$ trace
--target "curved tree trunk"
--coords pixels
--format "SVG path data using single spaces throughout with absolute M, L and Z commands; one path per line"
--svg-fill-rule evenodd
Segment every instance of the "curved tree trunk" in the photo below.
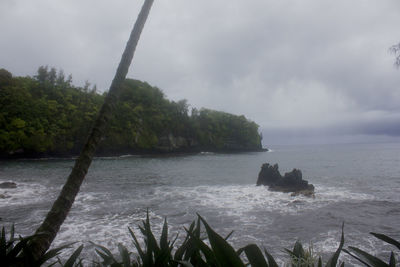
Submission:
M 68 178 L 59 195 L 45 219 L 36 231 L 39 236 L 30 243 L 30 249 L 32 250 L 34 258 L 38 258 L 47 251 L 68 214 L 87 172 L 90 165 L 96 149 L 105 131 L 108 122 L 114 109 L 120 90 L 122 84 L 125 79 L 135 51 L 141 33 L 154 0 L 145 0 L 142 8 L 139 14 L 124 51 L 119 65 L 105 100 L 86 143 L 75 163 L 75 164 Z

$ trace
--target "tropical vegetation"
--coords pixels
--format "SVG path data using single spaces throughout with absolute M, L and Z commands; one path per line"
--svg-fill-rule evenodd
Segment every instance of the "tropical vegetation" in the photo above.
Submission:
M 344 248 L 344 236 L 343 225 L 339 246 L 326 261 L 320 256 L 315 253 L 312 247 L 304 248 L 301 242 L 296 241 L 292 249 L 284 249 L 288 256 L 283 259 L 278 259 L 271 255 L 266 248 L 261 249 L 257 244 L 249 244 L 236 250 L 228 241 L 233 232 L 224 237 L 220 236 L 199 214 L 197 219 L 188 228 L 184 228 L 186 235 L 183 239 L 179 239 L 177 235 L 170 238 L 167 220 L 164 221 L 161 234 L 157 240 L 152 230 L 148 213 L 146 219 L 138 228 L 142 237 L 137 236 L 132 229 L 128 228 L 135 250 L 131 251 L 123 244 L 118 243 L 117 248 L 107 248 L 99 244 L 94 244 L 95 256 L 91 258 L 81 258 L 82 244 L 75 251 L 61 259 L 59 254 L 67 248 L 71 248 L 72 244 L 68 244 L 48 251 L 38 259 L 33 258 L 28 244 L 34 236 L 14 238 L 14 226 L 12 226 L 8 239 L 4 226 L 1 233 L 0 242 L 0 262 L 8 266 L 82 266 L 86 265 L 93 266 L 119 266 L 123 267 L 136 266 L 166 266 L 170 267 L 207 266 L 255 266 L 272 267 L 283 266 L 300 267 L 345 266 L 345 261 L 339 259 L 340 255 L 349 255 L 362 265 L 377 267 L 385 266 L 394 267 L 398 264 L 398 257 L 392 250 L 390 257 L 386 260 L 370 254 L 358 248 L 351 246 Z M 372 235 L 388 244 L 395 246 L 400 251 L 400 242 L 382 234 L 372 233 Z M 112 251 L 119 251 L 115 255 Z
M 202 150 L 213 151 L 232 151 L 257 150 L 261 148 L 261 138 L 258 132 L 258 125 L 242 116 L 238 116 L 223 112 L 203 108 L 199 110 L 193 108 L 190 113 L 187 100 L 174 101 L 168 100 L 160 89 L 138 80 L 127 79 L 123 83 L 121 92 L 105 134 L 98 149 L 98 153 L 109 154 L 163 152 L 180 151 L 193 152 Z M 72 75 L 66 76 L 62 70 L 41 66 L 34 77 L 13 77 L 11 73 L 4 69 L 0 69 L 0 154 L 7 158 L 12 154 L 25 156 L 46 154 L 51 155 L 77 155 L 82 147 L 107 94 L 99 94 L 96 87 L 87 82 L 82 88 L 72 85 Z

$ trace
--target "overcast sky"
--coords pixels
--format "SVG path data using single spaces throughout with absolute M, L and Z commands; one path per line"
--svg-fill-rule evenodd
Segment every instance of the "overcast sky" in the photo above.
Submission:
M 204 107 L 243 115 L 259 124 L 264 136 L 264 145 L 304 142 L 309 143 L 381 141 L 400 140 L 400 71 L 393 66 L 394 56 L 387 51 L 389 47 L 400 42 L 400 0 L 394 0 L 228 0 L 155 0 L 128 76 L 145 81 L 162 89 L 168 98 L 174 100 L 187 99 L 193 108 Z M 97 85 L 100 91 L 108 90 L 127 39 L 143 2 L 135 0 L 0 0 L 0 68 L 6 68 L 16 76 L 34 75 L 40 64 L 55 67 L 73 75 L 74 84 L 82 86 L 85 80 Z

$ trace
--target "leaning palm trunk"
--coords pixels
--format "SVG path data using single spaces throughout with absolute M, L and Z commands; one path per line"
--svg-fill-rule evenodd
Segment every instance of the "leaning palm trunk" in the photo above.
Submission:
M 121 86 L 125 79 L 135 51 L 138 41 L 151 7 L 154 0 L 145 0 L 126 46 L 116 73 L 111 85 L 109 91 L 102 107 L 95 122 L 91 132 L 85 145 L 76 161 L 71 173 L 68 178 L 59 195 L 45 219 L 35 233 L 40 235 L 30 243 L 30 247 L 33 253 L 34 258 L 38 258 L 47 251 L 68 214 L 87 172 L 90 165 L 96 149 L 105 131 L 108 122 L 114 109 L 118 96 L 121 90 Z

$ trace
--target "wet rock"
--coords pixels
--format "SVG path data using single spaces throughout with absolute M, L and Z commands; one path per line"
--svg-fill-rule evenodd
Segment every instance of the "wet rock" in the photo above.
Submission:
M 278 164 L 272 165 L 266 163 L 262 165 L 261 170 L 258 177 L 257 185 L 264 185 L 269 187 L 269 190 L 288 193 L 292 192 L 292 196 L 300 195 L 300 194 L 305 196 L 314 197 L 314 187 L 312 184 L 308 184 L 308 181 L 302 179 L 302 171 L 294 168 L 291 172 L 285 173 L 283 177 L 280 173 Z
M 282 178 L 280 173 L 279 172 L 278 168 L 279 170 L 278 164 L 272 165 L 268 164 L 270 163 L 266 163 L 262 165 L 261 170 L 259 174 L 257 182 L 257 186 L 261 185 L 265 185 L 269 186 L 273 185 L 279 180 Z
M 295 192 L 293 192 L 292 191 L 291 196 L 295 197 L 296 196 L 303 195 L 303 196 L 315 198 L 314 186 L 310 184 L 310 189 L 303 190 Z
M 10 196 L 4 194 L 0 194 L 0 199 L 3 199 L 10 198 Z
M 0 188 L 5 189 L 12 189 L 17 187 L 16 183 L 12 182 L 2 182 L 4 183 L 0 183 Z

